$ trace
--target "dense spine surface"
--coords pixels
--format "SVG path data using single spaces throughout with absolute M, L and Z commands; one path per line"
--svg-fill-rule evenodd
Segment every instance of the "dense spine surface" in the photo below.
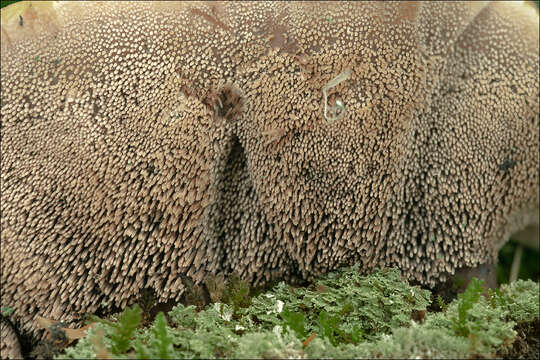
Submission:
M 377 266 L 398 266 L 407 278 L 431 285 L 460 268 L 491 262 L 509 235 L 536 220 L 539 200 L 539 144 L 538 15 L 532 8 L 512 3 L 240 2 L 212 3 L 85 3 L 24 4 L 2 10 L 1 101 L 1 260 L 2 304 L 16 309 L 13 316 L 26 331 L 35 330 L 34 315 L 71 322 L 107 303 L 122 307 L 134 301 L 143 288 L 154 288 L 160 300 L 179 299 L 184 289 L 180 273 L 200 282 L 208 275 L 235 272 L 256 286 L 277 279 L 305 279 L 348 264 L 360 263 L 365 273 Z M 325 106 L 337 113 L 325 116 Z

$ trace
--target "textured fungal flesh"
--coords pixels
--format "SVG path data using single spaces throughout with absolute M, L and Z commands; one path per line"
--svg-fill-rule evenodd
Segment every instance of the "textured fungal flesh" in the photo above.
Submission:
M 14 330 L 7 322 L 1 321 L 0 324 L 0 333 L 1 337 L 0 344 L 0 354 L 2 359 L 19 359 L 23 358 L 21 348 L 16 334 Z
M 512 233 L 535 221 L 539 198 L 538 13 L 530 6 L 512 3 L 406 2 L 391 3 L 363 2 L 256 2 L 217 3 L 95 2 L 22 3 L 2 9 L 1 100 L 1 260 L 2 304 L 16 309 L 12 316 L 25 332 L 38 330 L 32 319 L 37 315 L 70 323 L 106 304 L 122 307 L 134 301 L 143 288 L 153 288 L 160 300 L 180 299 L 184 289 L 180 274 L 200 284 L 208 275 L 235 272 L 255 286 L 277 279 L 306 279 L 344 265 L 360 263 L 366 273 L 377 266 L 398 266 L 406 277 L 432 286 L 460 268 L 493 262 L 500 247 Z M 330 124 L 325 116 L 325 105 L 346 108 Z

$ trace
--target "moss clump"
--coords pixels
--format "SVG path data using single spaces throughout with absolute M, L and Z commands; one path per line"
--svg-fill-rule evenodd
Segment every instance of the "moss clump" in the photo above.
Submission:
M 197 312 L 196 306 L 177 305 L 168 314 L 169 324 L 163 313 L 159 313 L 150 327 L 140 329 L 140 309 L 136 307 L 124 311 L 115 322 L 103 321 L 89 331 L 87 337 L 80 340 L 76 346 L 67 349 L 59 358 L 94 358 L 105 351 L 112 356 L 125 356 L 139 358 L 309 358 L 331 357 L 336 358 L 464 358 L 492 356 L 511 344 L 517 333 L 513 329 L 516 323 L 538 320 L 538 284 L 531 281 L 517 281 L 485 296 L 482 284 L 475 279 L 464 293 L 438 313 L 427 312 L 420 324 L 411 319 L 415 311 L 424 312 L 429 304 L 430 292 L 404 282 L 396 270 L 384 269 L 367 276 L 360 276 L 357 266 L 329 274 L 307 287 L 293 288 L 281 282 L 271 290 L 240 302 L 232 289 L 226 296 L 232 304 L 214 303 Z M 237 284 L 237 292 L 244 293 L 245 288 Z
M 540 291 L 539 284 L 531 281 L 518 280 L 511 284 L 503 284 L 497 296 L 492 297 L 497 301 L 494 305 L 507 311 L 507 316 L 509 320 L 520 322 L 529 322 L 539 318 L 540 299 L 538 295 Z

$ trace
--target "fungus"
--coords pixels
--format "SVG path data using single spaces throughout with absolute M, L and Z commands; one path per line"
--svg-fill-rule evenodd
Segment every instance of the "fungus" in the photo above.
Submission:
M 281 128 L 277 128 L 275 129 L 271 129 L 261 133 L 263 136 L 267 137 L 266 145 L 273 143 L 278 140 L 282 138 L 285 134 L 286 133 L 286 129 Z
M 0 323 L 0 333 L 2 337 L 0 344 L 0 354 L 3 359 L 19 359 L 23 358 L 21 348 L 16 334 L 12 327 L 6 322 L 2 320 Z
M 44 2 L 15 4 L 2 9 L 1 42 L 0 211 L 2 304 L 18 310 L 9 317 L 23 333 L 44 336 L 34 320 L 36 315 L 75 326 L 81 314 L 134 303 L 143 289 L 153 289 L 159 302 L 180 300 L 185 292 L 184 276 L 199 287 L 210 275 L 235 273 L 252 285 L 262 285 L 274 280 L 303 281 L 345 265 L 359 263 L 365 273 L 379 266 L 397 266 L 406 278 L 432 286 L 460 269 L 495 262 L 498 250 L 511 234 L 537 221 L 539 153 L 538 12 L 516 3 L 412 2 L 253 2 L 180 2 Z M 339 86 L 339 99 L 331 92 Z

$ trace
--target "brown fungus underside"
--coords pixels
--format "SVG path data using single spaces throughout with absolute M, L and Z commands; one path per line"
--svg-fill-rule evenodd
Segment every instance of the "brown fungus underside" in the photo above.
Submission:
M 432 285 L 463 267 L 492 262 L 508 236 L 533 221 L 539 198 L 538 14 L 530 7 L 512 3 L 378 3 L 372 2 L 278 3 L 66 3 L 25 5 L 2 9 L 1 102 L 1 259 L 2 305 L 16 309 L 12 317 L 27 331 L 36 331 L 35 315 L 70 322 L 106 303 L 122 307 L 134 301 L 143 288 L 154 288 L 160 300 L 179 299 L 185 289 L 179 274 L 190 276 L 197 284 L 210 274 L 235 272 L 256 286 L 277 279 L 306 279 L 347 264 L 360 263 L 366 273 L 376 266 L 397 266 L 408 279 Z M 331 123 L 324 117 L 323 89 L 329 106 L 344 111 Z M 334 86 L 327 85 L 341 73 L 349 75 Z

